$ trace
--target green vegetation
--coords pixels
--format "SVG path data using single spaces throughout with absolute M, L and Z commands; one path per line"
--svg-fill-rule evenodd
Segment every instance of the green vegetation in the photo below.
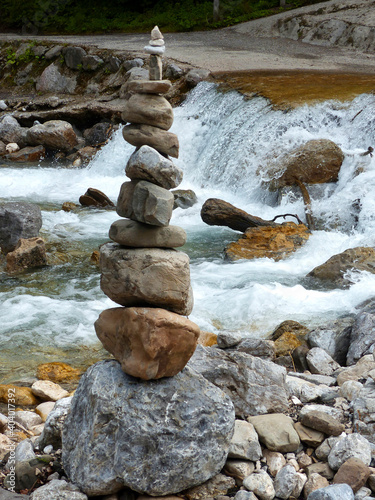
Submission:
M 289 0 L 286 7 L 280 7 L 280 0 L 220 0 L 220 16 L 218 21 L 213 22 L 213 0 L 121 0 L 93 0 L 89 2 L 73 0 L 3 0 L 0 30 L 19 30 L 29 34 L 44 33 L 48 34 L 61 33 L 142 32 L 149 31 L 151 26 L 158 25 L 163 31 L 187 31 L 212 29 L 231 25 L 253 19 L 266 16 L 289 9 L 317 2 L 319 0 Z

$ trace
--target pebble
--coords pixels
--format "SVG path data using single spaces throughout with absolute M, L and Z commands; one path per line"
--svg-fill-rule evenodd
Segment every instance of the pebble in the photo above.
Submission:
M 254 473 L 244 479 L 243 484 L 248 490 L 253 492 L 260 500 L 272 500 L 275 496 L 275 491 L 272 479 L 270 477 L 268 474 L 262 471 L 258 473 Z
M 42 399 L 49 401 L 57 401 L 70 395 L 69 393 L 60 386 L 51 381 L 47 380 L 39 380 L 34 383 L 31 387 L 33 394 Z

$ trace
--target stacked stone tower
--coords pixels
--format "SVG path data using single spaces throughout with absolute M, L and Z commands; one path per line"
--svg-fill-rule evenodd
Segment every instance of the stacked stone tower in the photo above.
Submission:
M 174 196 L 170 191 L 182 182 L 183 173 L 168 157 L 178 157 L 179 145 L 177 136 L 168 131 L 173 124 L 173 109 L 163 95 L 172 87 L 168 80 L 162 80 L 162 55 L 165 49 L 163 37 L 157 26 L 152 30 L 149 45 L 145 47 L 146 53 L 150 54 L 149 80 L 132 80 L 127 83 L 128 98 L 122 117 L 128 124 L 123 131 L 124 140 L 137 147 L 127 163 L 125 171 L 130 180 L 122 185 L 117 203 L 117 212 L 122 218 L 111 225 L 109 235 L 113 242 L 102 246 L 100 254 L 101 275 L 101 288 L 106 295 L 121 306 L 103 311 L 95 324 L 96 333 L 106 349 L 119 361 L 124 373 L 147 380 L 173 376 L 182 370 L 194 352 L 199 334 L 199 327 L 185 317 L 192 313 L 193 297 L 190 281 L 189 256 L 175 248 L 183 246 L 186 241 L 186 233 L 182 228 L 169 225 L 173 210 Z

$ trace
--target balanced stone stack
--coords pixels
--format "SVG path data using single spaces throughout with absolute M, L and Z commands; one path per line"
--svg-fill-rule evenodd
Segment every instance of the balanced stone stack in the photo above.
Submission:
M 151 33 L 151 40 L 145 49 L 150 55 L 150 80 L 133 80 L 128 82 L 127 89 L 129 95 L 122 118 L 130 124 L 123 128 L 124 139 L 136 147 L 126 166 L 126 173 L 130 180 L 122 185 L 117 203 L 117 213 L 124 218 L 112 223 L 108 236 L 115 242 L 102 245 L 100 255 L 101 275 L 101 288 L 108 297 L 122 306 L 104 311 L 95 323 L 96 333 L 106 349 L 119 361 L 124 372 L 146 380 L 172 376 L 182 370 L 194 352 L 199 334 L 199 327 L 186 318 L 192 311 L 193 297 L 190 281 L 189 257 L 175 248 L 185 245 L 186 233 L 182 228 L 169 225 L 173 210 L 174 196 L 170 191 L 182 182 L 182 171 L 168 157 L 178 157 L 179 142 L 176 135 L 168 131 L 173 124 L 173 110 L 167 99 L 161 95 L 170 89 L 171 83 L 167 80 L 162 80 L 162 55 L 165 50 L 163 36 L 156 26 Z

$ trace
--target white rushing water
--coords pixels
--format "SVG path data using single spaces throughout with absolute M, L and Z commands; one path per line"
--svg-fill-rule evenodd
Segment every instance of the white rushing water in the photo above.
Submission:
M 188 243 L 184 249 L 190 256 L 195 305 L 191 318 L 203 329 L 216 332 L 221 329 L 241 331 L 245 335 L 267 336 L 282 320 L 293 319 L 311 327 L 342 315 L 351 314 L 361 302 L 375 295 L 375 275 L 364 273 L 354 276 L 355 283 L 348 289 L 311 289 L 305 277 L 308 272 L 335 254 L 356 246 L 375 246 L 375 158 L 359 155 L 370 146 L 375 146 L 375 95 L 362 95 L 347 103 L 330 101 L 285 112 L 273 109 L 267 100 L 259 97 L 247 101 L 236 92 L 219 93 L 213 84 L 201 83 L 175 112 L 175 120 L 172 131 L 179 135 L 180 155 L 178 162 L 185 174 L 181 189 L 194 189 L 200 202 L 189 210 L 175 209 L 171 223 L 182 226 L 188 232 Z M 303 200 L 292 195 L 285 195 L 278 206 L 275 195 L 267 192 L 260 183 L 266 174 L 265 166 L 270 160 L 291 150 L 309 139 L 331 139 L 344 151 L 345 157 L 338 183 L 311 189 L 313 214 L 320 222 L 319 230 L 314 231 L 306 245 L 289 258 L 276 262 L 266 258 L 232 263 L 223 260 L 222 250 L 227 243 L 238 239 L 239 233 L 223 228 L 205 226 L 200 217 L 200 209 L 206 198 L 219 197 L 265 220 L 284 213 L 295 213 L 304 218 Z M 16 277 L 1 276 L 0 340 L 11 348 L 33 348 L 53 345 L 60 347 L 96 342 L 93 324 L 101 310 L 115 305 L 99 289 L 99 271 L 91 265 L 83 266 L 78 256 L 76 261 Z M 43 211 L 43 235 L 49 243 L 63 248 L 72 244 L 76 250 L 86 248 L 88 253 L 107 240 L 109 225 L 119 217 L 112 211 L 86 209 L 68 213 L 61 210 L 63 201 L 75 201 L 90 187 L 99 188 L 115 201 L 121 184 L 125 181 L 124 170 L 127 159 L 134 149 L 123 140 L 120 129 L 86 169 L 68 169 L 44 164 L 35 169 L 1 164 L 0 201 L 25 200 L 41 204 Z M 361 201 L 356 223 L 352 206 Z

